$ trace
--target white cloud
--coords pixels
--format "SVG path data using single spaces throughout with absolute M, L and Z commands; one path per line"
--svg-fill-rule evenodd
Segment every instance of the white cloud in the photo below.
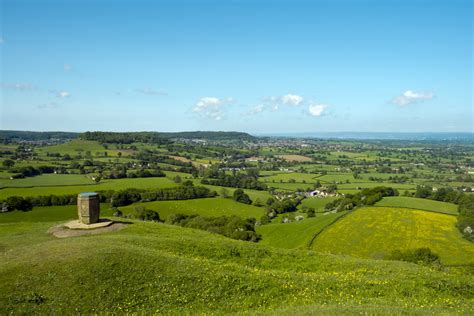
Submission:
M 66 71 L 67 72 L 72 70 L 73 69 L 72 65 L 68 64 L 65 64 L 64 67 L 64 71 Z
M 304 99 L 302 96 L 292 94 L 288 94 L 281 97 L 280 98 L 281 103 L 287 105 L 297 106 L 301 104 L 302 103 Z
M 320 117 L 326 110 L 328 106 L 323 104 L 310 104 L 308 107 L 308 111 L 310 115 L 316 117 Z
M 410 90 L 406 90 L 403 94 L 396 97 L 392 100 L 392 103 L 397 105 L 400 106 L 404 106 L 432 99 L 434 98 L 434 93 L 430 92 L 415 92 Z
M 266 103 L 270 103 L 271 105 L 271 109 L 274 111 L 278 110 L 280 105 L 294 106 L 298 106 L 302 104 L 304 101 L 304 97 L 300 96 L 301 95 L 289 94 L 285 94 L 287 95 L 279 96 L 273 96 L 264 98 L 263 101 Z
M 71 94 L 69 92 L 65 91 L 58 91 L 56 94 L 57 97 L 62 98 L 66 98 L 71 96 Z
M 159 90 L 155 90 L 151 88 L 146 88 L 142 89 L 137 89 L 137 92 L 147 95 L 167 95 L 167 93 L 163 91 Z
M 210 118 L 214 120 L 218 121 L 222 119 L 224 115 L 224 111 L 222 110 L 222 106 L 230 104 L 235 101 L 231 98 L 222 99 L 217 97 L 201 97 L 196 103 L 193 108 L 193 112 L 197 113 L 202 116 Z
M 4 42 L 5 42 L 3 37 L 0 36 L 0 44 L 4 44 Z

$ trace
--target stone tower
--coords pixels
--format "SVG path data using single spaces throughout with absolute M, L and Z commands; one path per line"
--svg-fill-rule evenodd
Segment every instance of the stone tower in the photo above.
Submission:
M 79 222 L 88 225 L 100 222 L 99 221 L 100 213 L 100 202 L 98 193 L 92 192 L 85 192 L 79 194 L 77 200 L 78 212 Z

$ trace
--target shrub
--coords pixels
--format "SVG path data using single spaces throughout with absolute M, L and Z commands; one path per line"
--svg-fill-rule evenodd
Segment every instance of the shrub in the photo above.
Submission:
M 233 199 L 237 202 L 245 204 L 252 204 L 252 201 L 248 195 L 241 189 L 236 189 L 238 190 L 235 190 L 233 195 Z
M 159 222 L 160 220 L 159 213 L 150 209 L 145 208 L 145 207 L 140 206 L 135 208 L 135 213 L 133 216 L 133 217 L 143 221 L 150 221 Z
M 400 250 L 396 250 L 392 252 L 388 259 L 393 260 L 405 261 L 420 264 L 425 264 L 429 265 L 436 264 L 440 265 L 440 259 L 438 255 L 432 252 L 430 248 L 425 247 L 423 248 L 419 248 L 411 250 L 406 250 L 404 251 Z
M 237 216 L 205 217 L 197 215 L 174 214 L 169 216 L 167 222 L 174 225 L 178 225 L 184 227 L 199 229 L 223 235 L 235 239 L 256 242 L 261 239 L 260 235 L 256 233 L 254 228 L 256 221 L 254 218 L 246 219 L 242 219 Z

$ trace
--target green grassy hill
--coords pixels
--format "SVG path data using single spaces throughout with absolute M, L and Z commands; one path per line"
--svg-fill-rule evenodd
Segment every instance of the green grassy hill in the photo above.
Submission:
M 471 274 L 463 275 L 454 270 L 439 271 L 409 263 L 367 260 L 318 254 L 310 251 L 276 249 L 257 244 L 232 240 L 206 232 L 161 224 L 134 222 L 123 230 L 105 234 L 62 239 L 57 239 L 45 233 L 55 222 L 23 223 L 0 224 L 0 314 L 102 314 L 106 313 L 193 314 L 255 313 L 262 312 L 293 315 L 322 313 L 335 315 L 368 312 L 377 314 L 400 313 L 462 313 L 469 314 L 474 312 L 472 300 L 474 279 Z
M 431 200 L 427 199 L 407 197 L 398 196 L 396 197 L 385 197 L 380 201 L 376 203 L 376 206 L 392 207 L 396 207 L 411 208 L 415 209 L 431 211 L 441 213 L 456 215 L 458 214 L 458 206 L 454 204 L 450 203 Z
M 428 247 L 440 256 L 443 264 L 474 264 L 474 244 L 462 238 L 460 233 L 455 226 L 456 222 L 456 216 L 411 209 L 383 207 L 364 207 L 356 210 L 321 233 L 313 242 L 312 249 L 317 251 L 338 254 L 344 254 L 366 258 L 383 258 L 388 255 L 394 250 L 401 249 L 410 249 L 422 247 Z

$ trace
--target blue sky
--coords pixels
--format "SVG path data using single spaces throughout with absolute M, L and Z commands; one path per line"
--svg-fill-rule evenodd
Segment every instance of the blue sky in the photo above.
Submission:
M 384 132 L 473 131 L 474 113 L 472 96 L 473 84 L 473 2 L 457 0 L 437 1 L 403 0 L 289 1 L 100 1 L 0 0 L 0 129 L 85 131 L 92 130 L 127 131 L 236 130 L 254 133 L 289 132 L 372 131 Z

